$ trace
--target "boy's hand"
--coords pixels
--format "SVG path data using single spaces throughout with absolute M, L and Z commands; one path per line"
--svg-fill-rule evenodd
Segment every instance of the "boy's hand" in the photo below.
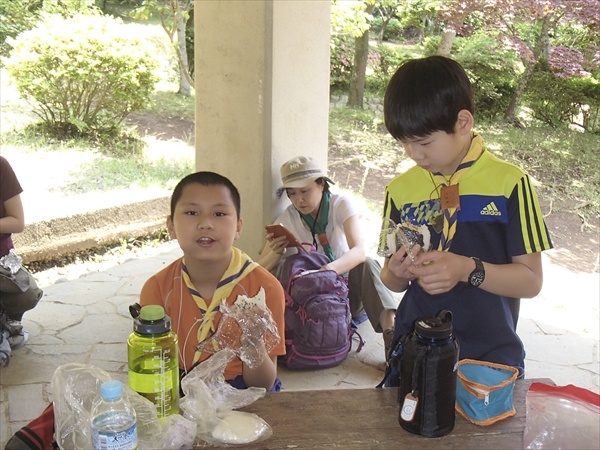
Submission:
M 452 253 L 435 250 L 423 253 L 415 258 L 415 265 L 407 268 L 418 280 L 419 285 L 423 288 L 424 291 L 432 295 L 448 292 L 461 281 L 465 281 L 469 273 L 474 269 L 469 267 L 474 264 L 470 258 Z
M 408 250 L 408 244 L 405 244 L 395 253 L 390 258 L 387 266 L 390 273 L 397 278 L 401 280 L 412 281 L 417 277 L 412 273 L 409 270 L 413 263 L 413 259 L 407 254 Z M 421 249 L 420 245 L 414 245 L 411 254 L 413 258 L 416 258 Z

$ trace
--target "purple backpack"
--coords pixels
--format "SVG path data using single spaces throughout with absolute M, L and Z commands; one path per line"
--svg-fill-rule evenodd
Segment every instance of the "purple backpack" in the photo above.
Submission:
M 285 319 L 285 333 L 286 355 L 278 359 L 279 364 L 290 369 L 303 369 L 326 368 L 338 365 L 345 359 L 351 348 L 353 331 L 350 326 L 351 318 L 346 280 L 332 270 L 318 271 L 322 266 L 331 262 L 326 255 L 313 251 L 309 253 L 299 247 L 299 252 L 286 258 L 279 278 L 284 288 L 286 300 Z M 303 275 L 307 271 L 315 271 Z

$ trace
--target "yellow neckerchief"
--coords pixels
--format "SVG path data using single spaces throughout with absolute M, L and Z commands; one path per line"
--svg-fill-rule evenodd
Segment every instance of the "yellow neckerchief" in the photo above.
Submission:
M 438 185 L 442 187 L 458 185 L 459 180 L 478 159 L 484 151 L 483 140 L 480 136 L 472 132 L 471 135 L 471 142 L 469 150 L 448 181 L 442 173 L 434 173 L 433 176 Z M 461 208 L 460 206 L 443 209 L 443 224 L 442 235 L 439 243 L 438 250 L 445 251 L 449 250 L 456 231 L 458 210 Z
M 206 338 L 213 335 L 216 331 L 214 324 L 214 318 L 219 309 L 221 302 L 229 296 L 236 285 L 258 265 L 254 262 L 242 251 L 232 246 L 232 256 L 228 267 L 218 284 L 212 299 L 208 305 L 195 288 L 192 283 L 185 262 L 184 258 L 182 262 L 182 277 L 192 297 L 203 315 L 197 334 L 198 339 L 198 343 L 202 343 Z M 197 350 L 194 356 L 193 365 L 199 360 L 202 352 Z

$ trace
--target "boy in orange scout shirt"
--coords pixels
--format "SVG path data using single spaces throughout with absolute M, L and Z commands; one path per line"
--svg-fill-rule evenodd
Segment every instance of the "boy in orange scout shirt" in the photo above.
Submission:
M 179 364 L 181 375 L 185 375 L 197 364 L 209 358 L 212 354 L 197 349 L 199 344 L 212 337 L 218 329 L 222 315 L 219 309 L 222 299 L 227 299 L 227 304 L 232 305 L 239 296 L 260 298 L 262 288 L 267 306 L 276 324 L 280 339 L 273 349 L 268 353 L 261 335 L 253 344 L 259 346 L 259 353 L 265 356 L 251 368 L 237 356 L 225 368 L 225 379 L 236 388 L 263 387 L 270 391 L 280 391 L 281 383 L 277 375 L 277 356 L 285 354 L 284 331 L 284 318 L 285 300 L 282 286 L 277 279 L 232 244 L 240 237 L 242 227 L 239 192 L 229 179 L 212 172 L 196 172 L 181 180 L 174 190 L 171 200 L 171 214 L 167 219 L 167 226 L 172 238 L 177 239 L 184 256 L 150 278 L 143 287 L 140 296 L 140 305 L 158 304 L 163 307 L 172 320 L 172 328 L 178 335 L 180 351 Z M 261 317 L 255 317 L 257 324 L 261 321 Z

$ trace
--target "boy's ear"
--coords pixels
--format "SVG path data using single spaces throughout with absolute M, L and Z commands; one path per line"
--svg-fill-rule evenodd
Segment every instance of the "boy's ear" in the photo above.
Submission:
M 167 216 L 166 224 L 171 239 L 176 239 L 176 235 L 174 227 L 172 218 L 171 216 Z
M 459 110 L 457 122 L 456 127 L 457 125 L 457 131 L 461 134 L 465 135 L 470 133 L 474 125 L 474 119 L 472 114 L 468 110 L 464 109 L 460 111 Z
M 241 235 L 242 228 L 243 222 L 241 217 L 238 221 L 236 229 L 236 232 L 234 240 L 238 240 L 239 239 Z

